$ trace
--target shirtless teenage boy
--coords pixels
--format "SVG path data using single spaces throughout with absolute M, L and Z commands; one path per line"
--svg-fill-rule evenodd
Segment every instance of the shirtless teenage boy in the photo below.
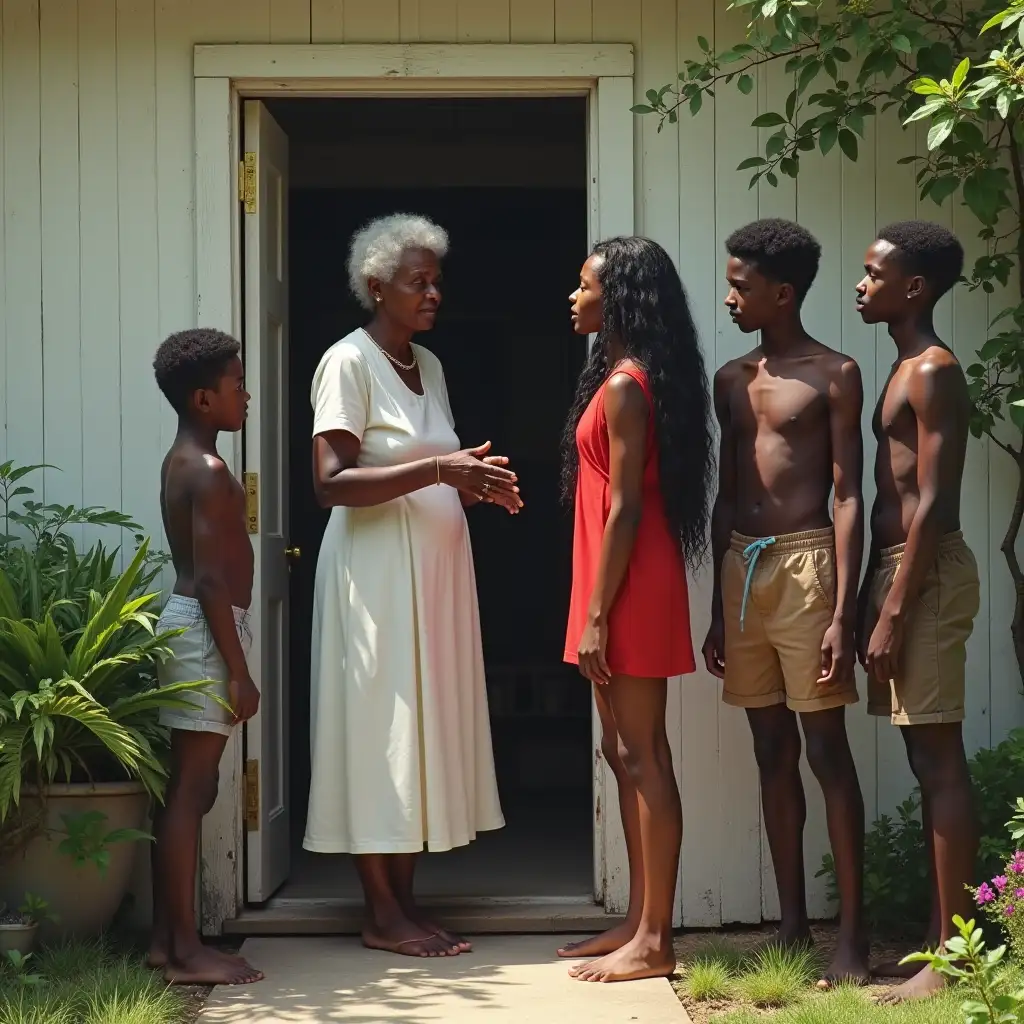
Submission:
M 186 984 L 244 984 L 260 980 L 263 975 L 242 959 L 203 946 L 194 922 L 195 879 L 200 822 L 216 800 L 219 763 L 232 728 L 256 714 L 260 696 L 246 665 L 246 652 L 251 639 L 247 620 L 253 581 L 253 552 L 246 528 L 244 492 L 216 450 L 219 431 L 239 431 L 244 423 L 249 395 L 245 392 L 239 342 L 217 330 L 195 329 L 172 335 L 160 345 L 153 364 L 157 383 L 179 416 L 178 431 L 161 469 L 161 510 L 176 573 L 176 584 L 160 618 L 159 630 L 185 629 L 169 643 L 171 657 L 158 668 L 161 685 L 205 679 L 216 681 L 212 692 L 232 710 L 205 695 L 190 698 L 193 706 L 162 711 L 161 722 L 171 729 L 171 770 L 165 805 L 157 814 L 153 871 L 154 889 L 154 926 L 149 962 L 163 969 L 168 982 Z
M 803 850 L 806 805 L 799 768 L 801 749 L 799 714 L 811 767 L 825 794 L 829 834 L 839 882 L 841 918 L 838 948 L 821 984 L 867 979 L 867 944 L 862 922 L 863 801 L 846 733 L 845 706 L 858 700 L 854 674 L 854 619 L 863 541 L 861 408 L 863 387 L 855 361 L 815 341 L 802 326 L 800 308 L 818 270 L 820 247 L 810 234 L 794 223 L 771 219 L 748 224 L 727 239 L 728 309 L 741 332 L 761 331 L 761 344 L 748 354 L 724 365 L 714 377 L 714 402 L 721 429 L 720 478 L 712 529 L 715 574 L 711 626 L 703 649 L 708 669 L 724 680 L 723 701 L 747 710 L 759 770 L 764 817 L 781 903 L 780 943 L 809 941 Z M 828 499 L 834 487 L 833 526 Z
M 966 643 L 980 604 L 977 564 L 960 531 L 960 497 L 969 426 L 970 404 L 966 380 L 956 357 L 936 336 L 933 324 L 934 304 L 959 280 L 964 254 L 955 236 L 945 228 L 925 222 L 903 222 L 884 229 L 866 253 L 864 278 L 857 287 L 857 307 L 866 324 L 886 323 L 898 354 L 874 413 L 873 429 L 877 442 L 875 473 L 877 494 L 871 516 L 871 540 L 868 568 L 858 608 L 858 653 L 869 674 L 869 713 L 888 716 L 901 728 L 911 767 L 921 787 L 924 827 L 933 881 L 932 945 L 949 939 L 953 914 L 971 918 L 971 897 L 963 887 L 973 879 L 976 845 L 971 786 L 961 732 L 965 701 Z M 893 1000 L 924 997 L 943 987 L 941 975 L 917 966 L 914 976 L 890 995 Z

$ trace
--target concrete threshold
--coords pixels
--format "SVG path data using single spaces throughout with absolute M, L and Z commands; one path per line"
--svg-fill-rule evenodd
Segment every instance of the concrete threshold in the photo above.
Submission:
M 423 904 L 448 927 L 465 934 L 543 934 L 594 933 L 612 927 L 623 919 L 619 916 L 607 915 L 602 907 L 586 897 L 537 897 L 520 899 L 476 898 L 434 900 L 424 899 Z M 362 923 L 362 902 L 346 899 L 275 898 L 260 906 L 246 907 L 236 919 L 224 922 L 224 934 L 246 936 L 303 935 L 359 935 Z

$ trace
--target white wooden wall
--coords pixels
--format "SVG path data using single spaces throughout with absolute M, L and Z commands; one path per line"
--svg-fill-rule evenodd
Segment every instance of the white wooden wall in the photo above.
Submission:
M 192 47 L 196 42 L 632 42 L 637 50 L 636 96 L 673 79 L 682 59 L 698 56 L 698 33 L 722 48 L 741 36 L 743 21 L 718 0 L 328 0 L 0 0 L 0 101 L 2 112 L 0 255 L 0 422 L 5 456 L 60 466 L 45 478 L 46 499 L 112 505 L 132 514 L 158 537 L 157 467 L 173 433 L 174 421 L 152 380 L 151 357 L 162 336 L 195 323 Z M 873 126 L 858 166 L 812 158 L 799 182 L 749 191 L 735 164 L 754 151 L 754 130 L 746 127 L 765 103 L 777 104 L 789 86 L 779 71 L 763 71 L 751 96 L 723 87 L 715 110 L 659 134 L 652 119 L 636 121 L 636 228 L 661 242 L 676 260 L 690 293 L 711 367 L 741 352 L 745 344 L 722 311 L 723 237 L 742 222 L 765 215 L 796 217 L 819 237 L 825 250 L 822 273 L 806 304 L 809 327 L 823 340 L 858 358 L 867 392 L 864 426 L 892 353 L 888 337 L 862 325 L 851 304 L 864 250 L 877 225 L 918 214 L 951 224 L 975 255 L 974 225 L 963 209 L 919 203 L 911 169 L 894 162 L 922 144 L 891 121 Z M 684 680 L 669 708 L 686 819 L 681 888 L 685 924 L 706 926 L 775 916 L 778 904 L 762 834 L 751 744 L 742 714 L 721 706 L 717 684 L 702 673 Z M 971 689 L 966 734 L 972 750 L 990 743 L 1024 721 L 1008 633 L 1013 598 L 998 548 L 1012 501 L 1012 478 L 1002 453 L 972 441 L 965 486 L 964 528 L 983 575 L 982 609 L 970 648 Z M 862 704 L 849 714 L 869 818 L 893 809 L 912 786 L 898 735 L 887 723 L 868 720 Z M 963 358 L 971 357 L 999 300 L 959 291 L 940 308 L 939 328 Z M 812 875 L 825 848 L 823 809 L 811 779 L 807 863 Z M 698 646 L 707 625 L 707 578 L 694 585 L 694 637 Z M 824 913 L 823 885 L 811 881 L 811 911 Z

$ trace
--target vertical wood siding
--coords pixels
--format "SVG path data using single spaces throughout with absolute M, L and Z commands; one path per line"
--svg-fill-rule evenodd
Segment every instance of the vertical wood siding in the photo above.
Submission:
M 108 504 L 130 513 L 161 537 L 155 472 L 175 424 L 152 380 L 151 357 L 160 337 L 195 323 L 192 45 L 198 42 L 630 42 L 637 48 L 636 95 L 673 79 L 683 59 L 698 56 L 698 34 L 721 48 L 740 37 L 744 20 L 715 0 L 266 0 L 47 0 L 0 0 L 0 195 L 0 446 L 5 457 L 60 466 L 45 475 L 46 499 Z M 734 227 L 761 215 L 795 216 L 820 238 L 824 251 L 823 270 L 806 304 L 809 330 L 858 359 L 865 384 L 864 429 L 894 353 L 885 333 L 862 325 L 850 302 L 866 246 L 882 223 L 918 215 L 942 221 L 961 233 L 971 258 L 979 254 L 970 214 L 949 202 L 942 210 L 917 199 L 912 167 L 896 167 L 896 157 L 921 151 L 921 138 L 888 119 L 870 127 L 856 168 L 832 154 L 795 182 L 750 190 L 736 164 L 755 149 L 754 115 L 786 94 L 789 80 L 775 68 L 761 70 L 751 96 L 723 87 L 716 108 L 659 133 L 652 119 L 637 120 L 634 136 L 636 229 L 658 240 L 676 260 L 691 297 L 710 371 L 747 347 L 722 311 L 723 239 Z M 716 682 L 701 672 L 674 686 L 668 715 L 685 810 L 686 835 L 680 870 L 682 920 L 693 927 L 774 917 L 779 907 L 763 835 L 752 747 L 742 712 L 721 706 Z M 991 743 L 1024 721 L 1008 630 L 1013 598 L 999 548 L 1012 500 L 1013 480 L 1007 457 L 983 443 L 970 442 L 962 525 L 983 572 L 982 612 L 970 644 L 967 742 L 971 751 Z M 897 730 L 866 717 L 863 702 L 848 714 L 869 817 L 892 811 L 912 785 Z M 959 290 L 941 305 L 937 325 L 963 359 L 971 358 L 1002 298 Z M 827 845 L 822 803 L 812 776 L 805 774 L 809 798 L 807 865 L 812 876 Z M 694 640 L 699 644 L 707 627 L 708 573 L 693 584 Z M 827 911 L 821 880 L 809 882 L 812 913 Z

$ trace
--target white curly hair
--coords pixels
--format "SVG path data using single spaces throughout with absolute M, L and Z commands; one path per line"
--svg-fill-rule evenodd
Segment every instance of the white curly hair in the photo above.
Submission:
M 386 282 L 392 280 L 405 251 L 412 248 L 429 249 L 441 260 L 448 251 L 448 235 L 444 229 L 423 216 L 400 213 L 375 218 L 354 234 L 351 240 L 348 263 L 348 273 L 351 290 L 362 306 L 369 310 L 374 308 L 373 299 L 367 281 L 372 277 Z

